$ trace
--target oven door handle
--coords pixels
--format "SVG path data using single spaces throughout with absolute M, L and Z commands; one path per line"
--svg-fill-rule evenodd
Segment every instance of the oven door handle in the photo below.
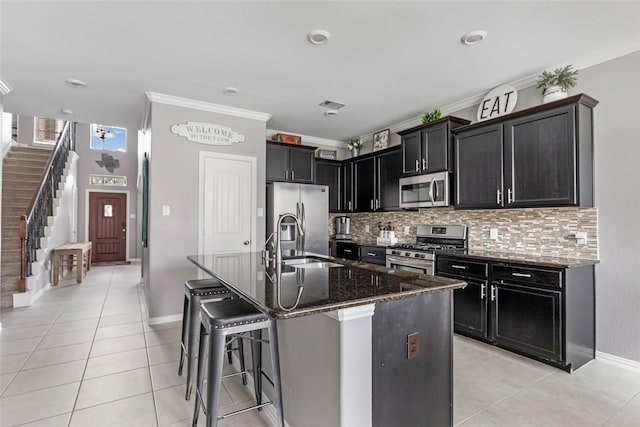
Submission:
M 426 266 L 434 264 L 431 260 L 427 261 L 422 261 L 416 262 L 410 259 L 394 257 L 387 255 L 386 259 L 387 263 L 392 263 L 409 266 L 409 267 L 426 268 Z

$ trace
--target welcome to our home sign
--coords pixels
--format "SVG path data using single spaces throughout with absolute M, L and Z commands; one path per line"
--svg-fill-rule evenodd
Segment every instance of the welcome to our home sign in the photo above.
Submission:
M 477 113 L 477 121 L 479 122 L 494 118 L 511 113 L 514 109 L 517 101 L 517 92 L 515 88 L 509 85 L 501 85 L 491 90 L 484 98 L 479 105 Z
M 193 122 L 189 121 L 183 124 L 173 124 L 170 129 L 172 133 L 184 137 L 189 141 L 209 145 L 230 145 L 233 143 L 245 142 L 245 135 L 235 131 L 228 127 L 211 123 L 201 122 Z

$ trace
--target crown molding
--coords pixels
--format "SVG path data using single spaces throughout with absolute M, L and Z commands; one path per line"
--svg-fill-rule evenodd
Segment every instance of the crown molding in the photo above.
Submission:
M 0 94 L 4 96 L 4 95 L 8 95 L 12 90 L 12 89 L 0 76 Z
M 147 99 L 152 103 L 158 103 L 199 110 L 204 111 L 217 113 L 232 116 L 256 120 L 267 122 L 272 117 L 271 114 L 249 110 L 212 103 L 163 94 L 152 92 L 146 92 Z
M 300 136 L 304 145 L 319 145 L 333 147 L 343 148 L 346 146 L 346 142 L 342 141 L 334 140 L 311 136 L 294 133 L 296 135 Z M 266 137 L 271 138 L 274 134 L 278 133 L 282 133 L 291 134 L 292 132 L 277 130 L 270 129 L 266 129 Z

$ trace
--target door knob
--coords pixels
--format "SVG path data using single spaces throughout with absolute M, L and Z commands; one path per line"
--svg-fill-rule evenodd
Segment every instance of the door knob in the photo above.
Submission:
M 246 240 L 242 243 L 245 245 L 249 245 L 250 243 L 250 241 L 248 240 Z

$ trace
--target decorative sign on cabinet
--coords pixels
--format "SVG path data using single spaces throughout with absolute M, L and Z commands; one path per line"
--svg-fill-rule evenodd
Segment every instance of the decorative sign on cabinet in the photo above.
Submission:
M 479 105 L 477 113 L 477 121 L 480 122 L 490 119 L 496 118 L 511 113 L 514 109 L 517 102 L 517 92 L 515 88 L 509 85 L 502 85 L 493 89 L 487 94 Z

